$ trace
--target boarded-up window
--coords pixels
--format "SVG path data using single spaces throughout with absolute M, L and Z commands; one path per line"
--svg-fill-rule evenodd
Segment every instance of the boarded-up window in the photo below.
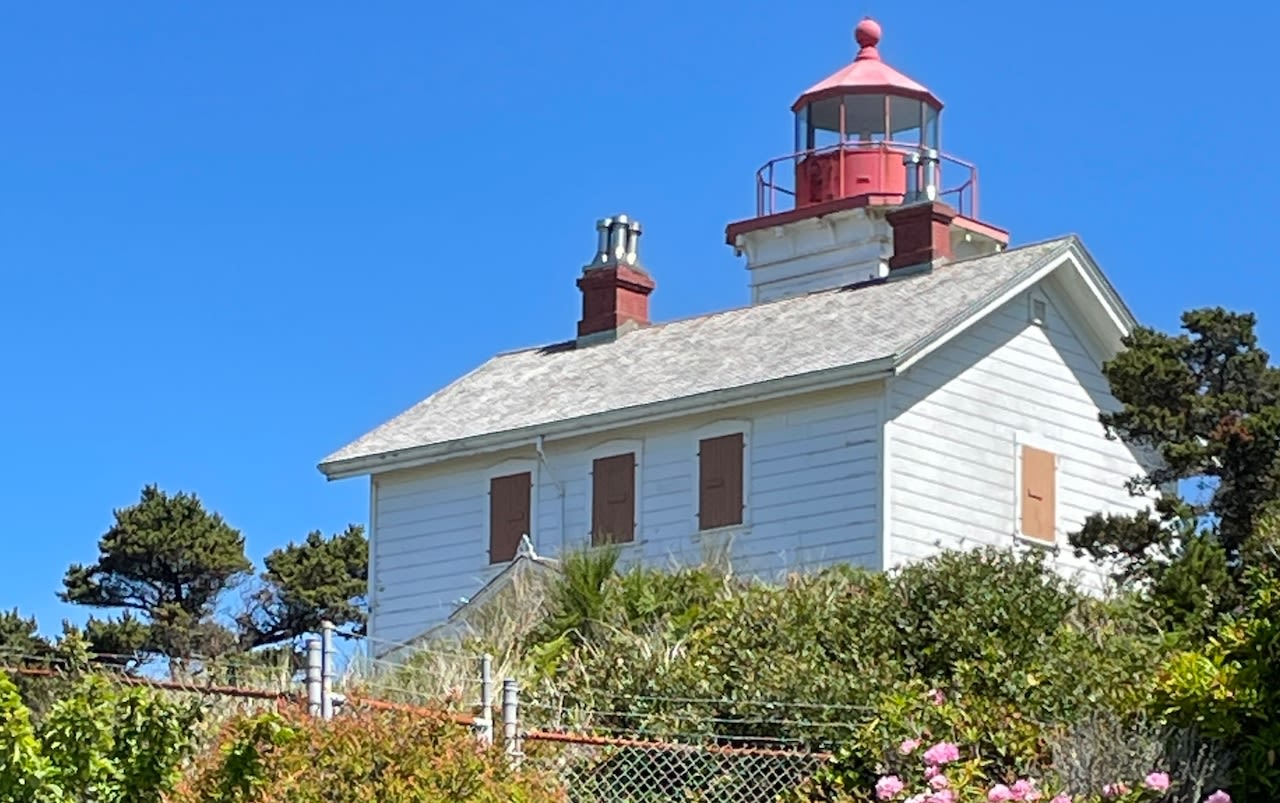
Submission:
M 1054 453 L 1023 445 L 1021 457 L 1021 532 L 1027 537 L 1051 543 L 1056 542 L 1056 459 Z
M 523 535 L 530 534 L 531 475 L 528 471 L 511 475 L 492 478 L 490 482 L 490 534 L 489 563 L 500 563 L 513 560 Z
M 744 440 L 741 432 L 719 437 L 701 440 L 699 446 L 699 530 L 705 530 L 740 524 L 743 520 L 743 468 Z
M 597 546 L 610 543 L 626 543 L 634 540 L 635 530 L 635 456 L 632 452 L 594 460 L 592 471 L 592 545 Z

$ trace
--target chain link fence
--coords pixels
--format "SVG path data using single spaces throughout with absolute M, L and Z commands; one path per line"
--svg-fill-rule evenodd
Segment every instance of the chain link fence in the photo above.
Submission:
M 818 753 L 592 737 L 585 735 L 531 731 L 524 735 L 525 758 L 553 771 L 562 779 L 571 803 L 771 803 L 811 777 L 828 757 Z
M 384 687 L 365 676 L 349 684 L 322 659 L 320 673 L 293 668 L 224 666 L 208 660 L 192 675 L 179 670 L 145 673 L 120 661 L 102 660 L 72 667 L 18 654 L 0 654 L 0 671 L 46 691 L 51 703 L 86 677 L 121 687 L 146 687 L 169 697 L 201 701 L 207 711 L 198 738 L 211 740 L 225 722 L 239 716 L 288 711 L 326 718 L 358 711 L 391 711 L 437 715 L 444 710 L 459 724 L 470 728 L 479 740 L 503 744 L 512 761 L 533 763 L 560 778 L 570 803 L 771 803 L 809 779 L 829 757 L 826 753 L 790 744 L 780 748 L 775 741 L 734 738 L 731 745 L 705 735 L 656 733 L 636 722 L 619 727 L 615 713 L 608 728 L 603 721 L 567 723 L 559 716 L 552 718 L 536 703 L 524 706 L 514 680 L 499 684 L 492 672 L 492 659 L 475 655 L 473 680 L 444 696 L 425 699 L 392 681 Z

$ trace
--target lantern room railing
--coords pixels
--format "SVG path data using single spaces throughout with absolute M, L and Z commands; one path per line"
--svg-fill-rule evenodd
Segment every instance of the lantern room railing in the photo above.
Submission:
M 892 165 L 902 166 L 904 156 L 923 152 L 919 144 L 883 140 L 879 141 L 850 141 L 822 148 L 802 151 L 775 158 L 760 168 L 756 175 L 757 201 L 757 218 L 796 208 L 796 169 L 805 158 L 850 154 L 864 155 L 880 152 L 882 169 L 885 174 L 880 182 L 865 190 L 845 186 L 844 170 L 837 171 L 838 186 L 832 188 L 836 198 L 866 197 L 869 204 L 898 204 L 904 201 L 904 192 L 879 189 L 890 185 L 887 177 Z M 978 218 L 978 171 L 975 165 L 936 151 L 937 157 L 934 180 L 937 198 L 952 206 L 964 217 Z M 944 173 L 948 179 L 955 178 L 951 186 L 944 185 Z

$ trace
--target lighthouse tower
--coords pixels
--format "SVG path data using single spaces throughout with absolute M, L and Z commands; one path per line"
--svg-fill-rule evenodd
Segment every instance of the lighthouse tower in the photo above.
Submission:
M 941 151 L 940 123 L 943 104 L 930 90 L 889 66 L 880 56 L 881 27 L 868 17 L 858 24 L 853 35 L 860 49 L 852 63 L 802 93 L 793 105 L 795 136 L 793 152 L 768 162 L 756 173 L 756 216 L 727 226 L 727 242 L 746 258 L 754 303 L 871 280 L 930 270 L 951 260 L 995 252 L 1008 245 L 1008 233 L 979 219 L 977 167 Z

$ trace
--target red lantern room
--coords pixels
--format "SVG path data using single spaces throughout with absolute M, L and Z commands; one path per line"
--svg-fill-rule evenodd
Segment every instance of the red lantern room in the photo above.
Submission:
M 886 64 L 880 57 L 881 27 L 869 17 L 858 24 L 853 35 L 860 49 L 853 62 L 801 94 L 792 107 L 795 117 L 794 152 L 767 163 L 757 174 L 757 217 L 764 217 L 821 204 L 892 205 L 937 199 L 951 205 L 962 217 L 977 218 L 977 168 L 940 151 L 940 116 L 943 104 L 930 90 Z
M 882 35 L 879 24 L 866 18 L 855 28 L 855 38 L 860 49 L 853 63 L 803 93 L 792 107 L 796 117 L 795 206 L 805 206 L 852 196 L 866 196 L 869 203 L 900 203 L 908 190 L 908 170 L 903 158 L 914 154 L 936 165 L 939 142 L 939 119 L 942 103 L 927 89 L 883 62 L 877 48 Z
M 793 152 L 768 162 L 757 172 L 755 217 L 728 224 L 725 241 L 748 260 L 753 301 L 766 301 L 800 293 L 933 267 L 955 258 L 962 259 L 997 252 L 1009 244 L 1009 233 L 978 219 L 977 167 L 941 152 L 940 134 L 941 102 L 930 90 L 884 63 L 880 54 L 881 28 L 874 20 L 864 18 L 853 31 L 859 52 L 850 64 L 802 93 L 794 103 L 795 139 Z

